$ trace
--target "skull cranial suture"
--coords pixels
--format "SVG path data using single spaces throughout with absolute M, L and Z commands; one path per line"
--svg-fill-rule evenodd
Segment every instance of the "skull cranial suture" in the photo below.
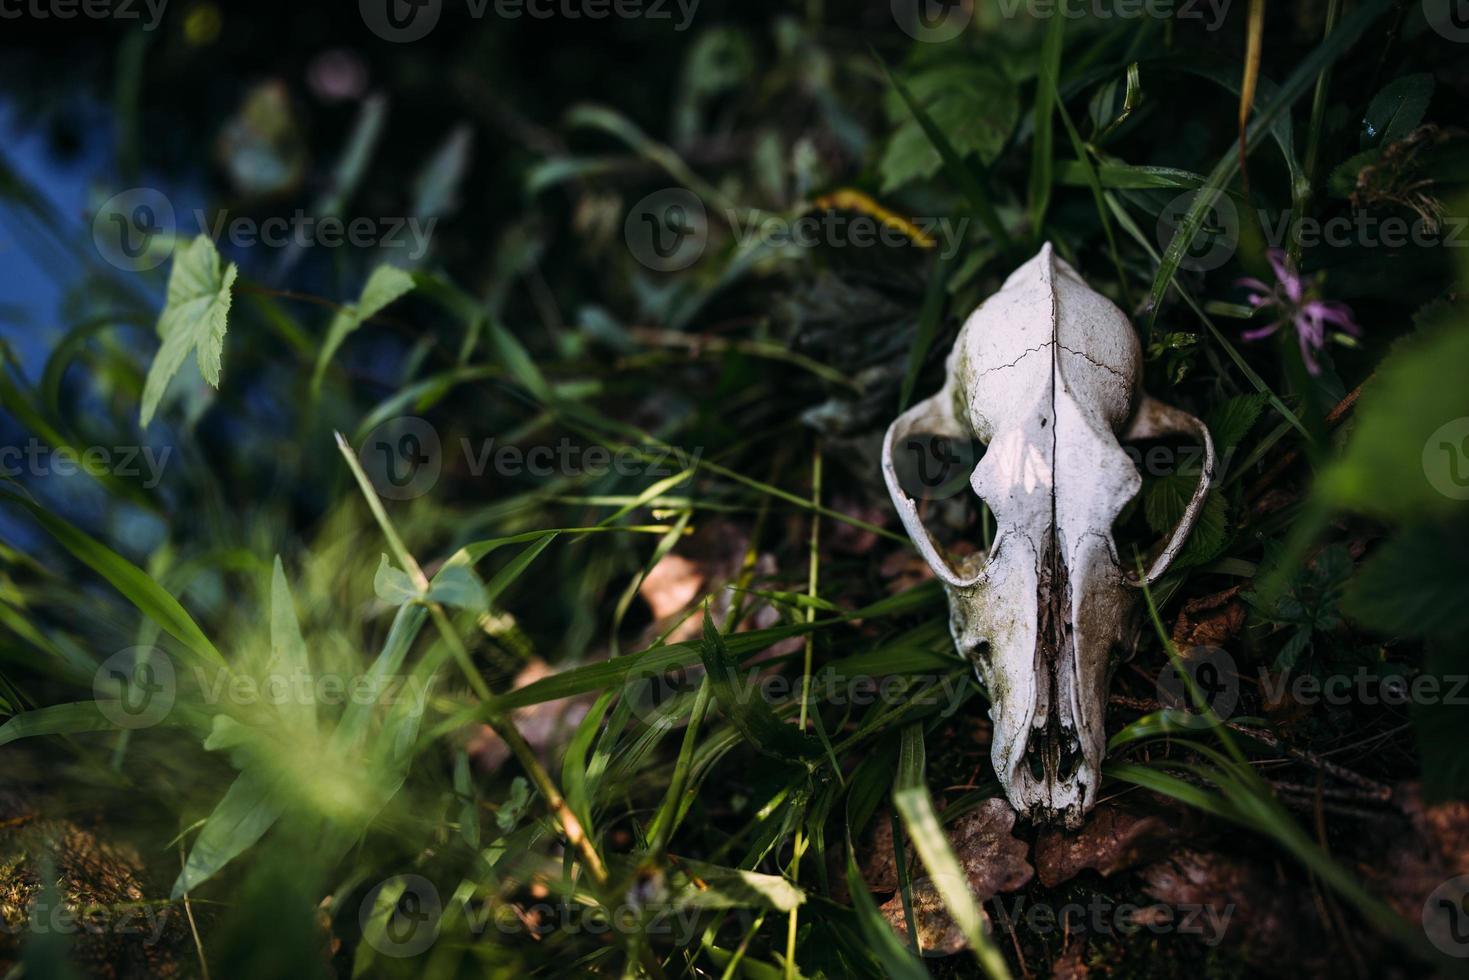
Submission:
M 1176 529 L 1143 575 L 1149 584 L 1162 575 L 1182 547 L 1205 501 L 1215 465 L 1208 429 L 1193 416 L 1154 400 L 1141 391 L 1141 346 L 1125 314 L 1088 284 L 1047 244 L 967 319 L 946 362 L 947 377 L 939 393 L 904 412 L 887 430 L 881 457 L 885 480 L 905 528 L 948 592 L 951 633 L 959 653 L 972 661 L 987 690 L 993 727 L 992 761 L 1007 797 L 1016 810 L 1034 819 L 1076 827 L 1097 799 L 1105 742 L 1105 712 L 1111 669 L 1135 644 L 1141 583 L 1121 562 L 1111 532 L 1113 521 L 1140 489 L 1141 478 L 1122 441 L 1191 434 L 1205 446 L 1202 478 Z M 995 515 L 996 533 L 989 551 L 951 562 L 927 530 L 894 469 L 893 448 L 919 433 L 955 439 L 976 438 L 988 447 L 970 476 L 970 485 Z

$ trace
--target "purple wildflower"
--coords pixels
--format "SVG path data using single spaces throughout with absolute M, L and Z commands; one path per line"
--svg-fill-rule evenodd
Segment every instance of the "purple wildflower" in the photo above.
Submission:
M 1314 354 L 1323 349 L 1328 339 L 1328 326 L 1353 337 L 1361 336 L 1361 329 L 1354 321 L 1349 306 L 1340 302 L 1321 299 L 1315 294 L 1316 282 L 1306 280 L 1294 267 L 1282 249 L 1273 248 L 1267 254 L 1277 282 L 1272 288 L 1257 278 L 1242 278 L 1235 284 L 1249 290 L 1248 303 L 1257 310 L 1273 306 L 1279 311 L 1276 319 L 1266 326 L 1245 331 L 1242 336 L 1245 341 L 1254 341 L 1271 335 L 1287 324 L 1294 326 L 1305 365 L 1312 376 L 1321 373 Z

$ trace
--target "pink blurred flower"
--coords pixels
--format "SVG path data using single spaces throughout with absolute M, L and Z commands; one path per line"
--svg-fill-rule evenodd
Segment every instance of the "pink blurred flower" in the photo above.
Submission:
M 1266 253 L 1277 280 L 1273 287 L 1255 278 L 1239 279 L 1236 284 L 1249 290 L 1248 302 L 1256 309 L 1275 308 L 1278 316 L 1266 326 L 1243 331 L 1242 338 L 1246 341 L 1258 340 L 1276 333 L 1281 327 L 1291 325 L 1295 330 L 1306 367 L 1313 376 L 1321 372 L 1315 356 L 1326 344 L 1330 329 L 1355 337 L 1361 336 L 1362 330 L 1353 318 L 1351 309 L 1344 303 L 1321 299 L 1316 294 L 1316 282 L 1304 278 L 1294 267 L 1282 249 L 1275 248 Z

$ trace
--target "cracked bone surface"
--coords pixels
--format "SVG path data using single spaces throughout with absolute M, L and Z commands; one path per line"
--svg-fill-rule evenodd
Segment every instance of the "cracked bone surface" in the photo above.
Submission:
M 1146 396 L 1140 389 L 1141 351 L 1134 329 L 1123 312 L 1089 286 L 1047 243 L 966 320 L 946 361 L 947 379 L 939 393 L 904 412 L 887 430 L 882 455 L 883 475 L 907 532 L 947 590 L 952 637 L 960 654 L 972 661 L 988 693 L 993 730 L 992 761 L 1007 797 L 1016 810 L 1036 820 L 1078 826 L 1097 798 L 1105 742 L 1105 710 L 1111 671 L 1136 643 L 1141 580 L 1122 566 L 1111 533 L 1113 521 L 1141 486 L 1141 477 L 1121 442 L 1181 434 L 1203 442 L 1203 476 L 1179 523 L 1143 575 L 1149 584 L 1162 575 L 1181 548 L 1205 501 L 1215 465 L 1212 441 L 1200 420 Z M 952 563 L 929 533 L 894 469 L 893 449 L 913 450 L 920 434 L 957 439 L 976 438 L 988 446 L 968 481 L 994 514 L 997 532 L 989 550 Z

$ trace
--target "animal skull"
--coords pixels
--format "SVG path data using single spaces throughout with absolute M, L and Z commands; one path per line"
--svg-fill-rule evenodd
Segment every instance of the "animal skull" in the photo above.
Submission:
M 1140 475 L 1118 441 L 1190 433 L 1203 442 L 1205 457 L 1202 479 L 1178 526 L 1144 575 L 1149 584 L 1162 575 L 1183 545 L 1206 499 L 1215 466 L 1210 434 L 1197 418 L 1147 397 L 1140 389 L 1141 353 L 1136 334 L 1124 313 L 1083 281 L 1047 244 L 968 318 L 946 362 L 946 382 L 938 394 L 911 407 L 888 427 L 881 456 L 884 476 L 906 530 L 949 594 L 951 635 L 960 653 L 973 662 L 988 691 L 993 728 L 992 761 L 1012 806 L 1030 818 L 1076 826 L 1096 801 L 1105 742 L 1105 708 L 1111 671 L 1137 642 L 1139 578 L 1123 569 L 1110 531 L 1115 518 L 1141 487 Z M 958 439 L 974 436 L 988 447 L 969 480 L 996 517 L 997 533 L 987 554 L 971 555 L 954 565 L 941 552 L 897 478 L 892 449 L 918 432 Z

